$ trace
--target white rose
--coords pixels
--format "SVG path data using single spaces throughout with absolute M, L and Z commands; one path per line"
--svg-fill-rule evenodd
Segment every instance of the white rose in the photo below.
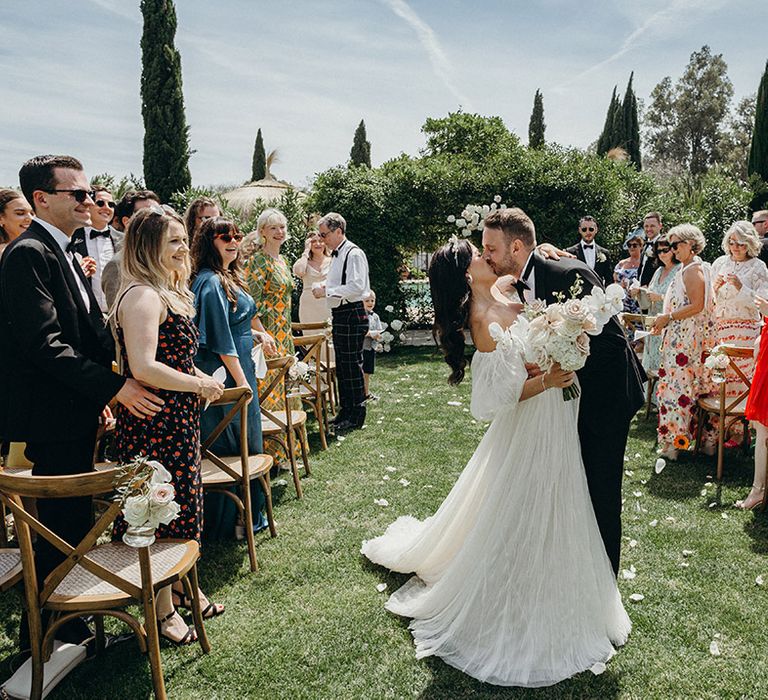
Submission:
M 151 484 L 169 483 L 172 477 L 170 473 L 159 461 L 149 460 L 145 463 L 153 468 L 153 472 L 150 481 Z
M 446 218 L 449 223 L 453 223 L 457 220 L 456 219 L 455 215 L 450 215 Z
M 150 512 L 150 508 L 149 499 L 143 495 L 141 496 L 131 496 L 127 498 L 123 507 L 123 512 L 125 519 L 130 525 L 137 526 L 141 526 L 149 520 Z
M 169 503 L 174 499 L 175 493 L 174 487 L 170 484 L 153 484 L 150 494 L 150 498 L 153 504 L 160 505 L 165 505 Z
M 586 333 L 582 333 L 575 339 L 575 346 L 579 353 L 586 355 L 588 355 L 590 351 L 590 341 L 589 337 Z
M 499 203 L 500 203 L 502 199 L 501 195 L 498 195 L 498 194 L 494 196 L 494 202 Z
M 157 524 L 167 525 L 179 516 L 180 509 L 179 504 L 174 501 L 169 502 L 171 503 L 153 508 L 152 515 Z
M 562 315 L 565 323 L 573 332 L 577 332 L 582 329 L 594 329 L 595 325 L 595 320 L 591 313 L 589 306 L 585 302 L 580 299 L 571 299 L 562 304 Z
M 455 223 L 457 227 L 461 228 L 465 228 L 467 225 L 467 221 L 463 218 L 458 218 L 460 219 L 456 219 Z
M 403 326 L 403 322 L 400 320 L 396 319 L 391 322 L 390 327 L 396 332 L 400 331 Z

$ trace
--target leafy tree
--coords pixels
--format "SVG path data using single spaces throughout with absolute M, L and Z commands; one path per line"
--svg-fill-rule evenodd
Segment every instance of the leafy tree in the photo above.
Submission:
M 729 120 L 729 127 L 724 136 L 722 152 L 722 164 L 728 173 L 744 182 L 748 179 L 748 162 L 755 121 L 756 96 L 754 94 L 741 99 Z
M 265 179 L 267 175 L 267 162 L 264 144 L 261 129 L 259 128 L 257 132 L 252 162 L 252 168 L 251 181 L 257 181 Z
M 162 201 L 168 201 L 173 193 L 188 188 L 192 182 L 188 164 L 191 153 L 189 143 L 189 128 L 186 123 L 183 98 L 180 54 L 173 45 L 177 23 L 173 0 L 140 0 L 144 23 L 141 41 L 142 59 L 141 93 L 144 128 L 144 151 L 143 158 L 144 176 L 147 186 L 159 195 Z
M 632 86 L 633 78 L 633 72 L 630 76 L 621 108 L 621 112 L 623 133 L 623 142 L 613 145 L 619 145 L 627 152 L 630 162 L 632 162 L 638 170 L 641 169 L 640 136 L 637 103 L 637 99 Z
M 721 54 L 713 55 L 706 44 L 701 50 L 693 53 L 683 75 L 673 86 L 671 78 L 666 77 L 655 87 L 651 94 L 652 102 L 646 114 L 645 124 L 651 155 L 656 159 L 673 161 L 695 174 L 703 173 L 721 158 L 724 136 L 724 126 L 733 94 L 733 86 L 727 74 L 727 66 Z
M 544 117 L 543 96 L 538 88 L 535 94 L 533 108 L 529 124 L 529 142 L 528 144 L 530 148 L 538 148 L 544 145 L 545 141 L 545 131 L 546 127 Z
M 759 86 L 756 105 L 754 126 L 748 164 L 748 174 L 759 176 L 763 181 L 768 182 L 768 60 Z
M 355 132 L 353 143 L 350 153 L 350 163 L 354 166 L 361 166 L 371 167 L 371 145 L 367 138 L 365 123 L 362 119 Z
M 451 113 L 445 118 L 428 118 L 422 128 L 427 140 L 426 146 L 423 155 L 451 154 L 462 155 L 474 159 L 486 158 L 512 142 L 517 143 L 517 138 L 509 132 L 500 117 L 486 117 L 476 114 L 468 114 L 460 111 L 455 113 Z
M 597 154 L 601 156 L 605 155 L 610 150 L 614 147 L 613 140 L 613 126 L 615 114 L 620 105 L 616 92 L 616 86 L 614 86 L 613 92 L 606 116 L 604 127 L 597 143 Z

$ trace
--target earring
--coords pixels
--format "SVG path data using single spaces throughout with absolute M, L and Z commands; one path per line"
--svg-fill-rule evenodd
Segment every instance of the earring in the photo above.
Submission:
M 473 283 L 473 279 L 471 275 L 467 273 L 466 277 L 467 283 L 471 285 Z

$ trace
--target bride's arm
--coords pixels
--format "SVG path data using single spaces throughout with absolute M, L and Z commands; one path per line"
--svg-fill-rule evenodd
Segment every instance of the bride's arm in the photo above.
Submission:
M 525 382 L 519 400 L 522 401 L 544 392 L 545 390 L 556 387 L 560 388 L 564 388 L 571 385 L 575 380 L 575 372 L 566 372 L 556 363 L 548 372 L 539 375 L 528 379 Z

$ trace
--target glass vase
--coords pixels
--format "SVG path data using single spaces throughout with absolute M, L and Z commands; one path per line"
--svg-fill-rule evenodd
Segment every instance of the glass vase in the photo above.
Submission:
M 147 547 L 155 542 L 155 527 L 147 524 L 140 526 L 135 526 L 129 524 L 122 538 L 123 542 L 127 545 L 136 548 Z

